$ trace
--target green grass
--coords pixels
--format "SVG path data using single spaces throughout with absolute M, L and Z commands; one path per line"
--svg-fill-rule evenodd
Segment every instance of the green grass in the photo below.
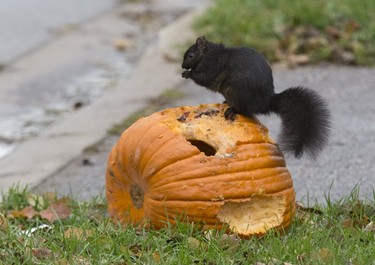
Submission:
M 260 238 L 240 239 L 234 236 L 228 236 L 222 231 L 202 231 L 198 228 L 188 224 L 179 223 L 176 227 L 168 227 L 159 231 L 151 230 L 135 229 L 131 226 L 123 228 L 114 222 L 107 216 L 105 198 L 96 198 L 89 202 L 78 202 L 71 198 L 56 198 L 54 194 L 36 195 L 31 196 L 27 189 L 14 188 L 4 194 L 0 206 L 0 264 L 257 264 L 286 264 L 347 264 L 375 264 L 374 256 L 375 250 L 375 230 L 369 231 L 370 223 L 375 221 L 375 209 L 374 200 L 365 202 L 358 199 L 358 193 L 354 192 L 349 196 L 336 202 L 331 202 L 328 197 L 326 205 L 319 205 L 311 208 L 300 208 L 290 229 L 283 234 L 272 232 Z M 61 201 L 72 211 L 69 217 L 49 223 L 46 219 L 36 216 L 30 219 L 20 216 L 12 218 L 12 212 L 33 205 L 39 210 L 45 209 L 57 200 Z M 48 224 L 50 228 L 38 229 L 29 236 L 22 233 L 42 224 Z
M 358 2 L 347 0 L 319 0 L 315 1 L 307 0 L 292 1 L 288 0 L 214 0 L 215 5 L 196 21 L 195 28 L 199 35 L 204 35 L 215 42 L 220 42 L 230 46 L 250 46 L 262 52 L 270 61 L 291 60 L 298 55 L 306 55 L 308 63 L 323 61 L 327 61 L 346 64 L 375 65 L 375 0 L 362 0 Z

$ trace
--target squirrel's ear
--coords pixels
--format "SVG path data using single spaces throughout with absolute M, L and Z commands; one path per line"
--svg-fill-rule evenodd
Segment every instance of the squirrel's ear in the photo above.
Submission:
M 201 51 L 205 49 L 207 45 L 206 46 L 207 42 L 207 41 L 205 37 L 203 36 L 199 37 L 196 40 L 196 44 L 199 50 L 201 50 Z

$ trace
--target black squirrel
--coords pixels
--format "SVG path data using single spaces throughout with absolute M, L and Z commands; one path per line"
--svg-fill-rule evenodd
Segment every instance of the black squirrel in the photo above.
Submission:
M 230 107 L 226 111 L 224 115 L 227 120 L 234 120 L 236 113 L 251 117 L 255 114 L 268 114 L 272 112 L 277 114 L 281 117 L 282 125 L 279 141 L 282 151 L 291 152 L 299 159 L 305 152 L 314 160 L 327 143 L 330 130 L 330 115 L 327 105 L 320 95 L 314 91 L 303 87 L 291 87 L 278 94 L 274 92 L 273 77 L 270 65 L 262 55 L 253 49 L 245 47 L 234 48 L 226 47 L 222 44 L 218 44 L 207 41 L 204 37 L 198 37 L 195 42 L 184 54 L 182 68 L 187 70 L 182 73 L 182 77 L 192 79 L 195 83 L 215 92 L 221 93 Z

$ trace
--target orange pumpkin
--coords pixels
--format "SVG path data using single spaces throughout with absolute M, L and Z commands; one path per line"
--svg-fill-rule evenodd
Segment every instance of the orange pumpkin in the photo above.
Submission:
M 204 224 L 205 228 L 219 228 L 225 225 L 233 232 L 243 236 L 265 233 L 270 228 L 288 228 L 295 210 L 295 196 L 292 179 L 286 167 L 284 158 L 278 146 L 269 136 L 267 128 L 257 120 L 238 115 L 234 121 L 225 121 L 224 114 L 227 104 L 209 104 L 190 107 L 186 106 L 164 110 L 140 119 L 125 131 L 110 153 L 106 174 L 106 193 L 110 216 L 124 224 L 143 225 L 159 228 L 163 227 L 168 223 L 173 224 L 178 220 Z

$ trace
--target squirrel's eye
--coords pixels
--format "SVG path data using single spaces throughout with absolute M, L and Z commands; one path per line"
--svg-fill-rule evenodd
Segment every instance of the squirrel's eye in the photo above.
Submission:
M 195 53 L 189 53 L 188 56 L 188 58 L 193 59 L 195 55 L 193 54 Z

